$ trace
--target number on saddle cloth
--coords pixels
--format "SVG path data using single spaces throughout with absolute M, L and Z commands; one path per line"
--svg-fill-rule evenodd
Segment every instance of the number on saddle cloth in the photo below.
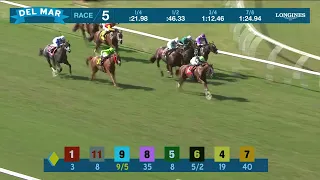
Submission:
M 47 46 L 47 51 L 51 57 L 52 56 L 53 56 L 57 49 L 57 47 L 52 46 L 48 45 L 50 46 Z
M 98 66 L 99 65 L 101 64 L 101 57 L 99 57 L 96 62 Z
M 187 67 L 185 73 L 187 73 L 185 74 L 189 76 L 192 75 L 193 77 L 193 73 L 196 67 L 196 66 L 191 65 Z

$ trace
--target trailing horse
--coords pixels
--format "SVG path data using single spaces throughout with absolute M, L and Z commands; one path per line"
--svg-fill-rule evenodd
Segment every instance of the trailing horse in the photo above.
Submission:
M 175 67 L 179 67 L 184 64 L 183 61 L 183 57 L 182 52 L 179 48 L 173 51 L 165 58 L 163 54 L 164 51 L 166 47 L 161 47 L 157 49 L 154 55 L 150 58 L 150 62 L 153 63 L 156 61 L 157 61 L 157 66 L 160 70 L 161 74 L 161 76 L 164 76 L 164 74 L 160 67 L 160 61 L 161 59 L 165 62 L 167 66 L 167 70 L 169 74 L 169 77 L 173 77 L 173 73 L 172 68 Z
M 123 40 L 123 35 L 121 31 L 117 30 L 113 31 L 115 32 L 110 32 L 105 35 L 105 37 L 103 37 L 103 33 L 101 33 L 105 31 L 101 30 L 96 32 L 95 31 L 94 36 L 93 36 L 88 39 L 90 43 L 93 40 L 95 43 L 95 47 L 94 52 L 98 51 L 98 50 L 103 42 L 104 43 L 109 46 L 113 48 L 114 48 L 117 52 L 119 47 L 119 43 L 122 44 Z
M 65 64 L 69 66 L 69 74 L 72 75 L 71 65 L 68 61 L 67 52 L 70 53 L 71 51 L 71 45 L 69 42 L 65 42 L 59 47 L 52 47 L 49 45 L 47 45 L 44 49 L 40 48 L 39 51 L 39 56 L 44 56 L 46 59 L 48 63 L 50 68 L 52 69 L 52 73 L 54 77 L 58 75 L 62 70 L 62 68 L 60 64 L 61 63 Z
M 80 29 L 82 33 L 84 39 L 87 40 L 91 38 L 93 38 L 93 37 L 95 33 L 95 32 L 99 31 L 100 25 L 98 24 L 94 24 L 82 23 L 78 23 L 76 24 L 75 24 L 72 30 L 74 32 L 75 32 Z M 89 34 L 89 38 L 87 38 L 85 33 L 87 32 Z

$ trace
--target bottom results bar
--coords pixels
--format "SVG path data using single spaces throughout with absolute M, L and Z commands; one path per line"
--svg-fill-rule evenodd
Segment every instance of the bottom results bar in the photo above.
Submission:
M 44 172 L 268 172 L 268 159 L 255 159 L 255 162 L 240 162 L 239 159 L 230 159 L 230 162 L 216 162 L 212 159 L 207 159 L 202 162 L 190 162 L 189 159 L 181 159 L 177 162 L 169 162 L 162 159 L 156 159 L 155 162 L 139 162 L 139 159 L 131 159 L 130 162 L 124 163 L 126 162 L 114 162 L 114 159 L 105 159 L 104 162 L 90 162 L 89 159 L 82 159 L 78 162 L 71 163 L 66 161 L 65 163 L 63 159 L 59 159 L 55 166 L 51 165 L 48 159 L 44 159 Z

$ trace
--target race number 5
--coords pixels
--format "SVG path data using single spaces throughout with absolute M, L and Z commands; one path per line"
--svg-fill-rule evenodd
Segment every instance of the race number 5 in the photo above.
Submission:
M 102 20 L 104 21 L 108 21 L 110 17 L 109 14 L 109 10 L 103 10 L 102 13 Z

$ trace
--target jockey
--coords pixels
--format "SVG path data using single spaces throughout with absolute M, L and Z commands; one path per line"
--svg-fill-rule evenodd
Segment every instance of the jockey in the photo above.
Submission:
M 53 44 L 50 45 L 54 47 L 59 47 L 65 42 L 65 38 L 62 34 L 62 36 L 55 37 L 52 41 Z
M 198 66 L 206 62 L 205 58 L 202 56 L 194 56 L 190 61 L 190 65 L 194 66 Z
M 53 55 L 53 53 L 55 50 L 56 49 L 59 47 L 66 41 L 64 36 L 63 35 L 61 36 L 56 37 L 52 40 L 52 44 L 49 46 L 53 47 L 49 53 L 52 55 Z
M 115 53 L 115 49 L 111 47 L 107 49 L 101 51 L 100 54 L 101 60 L 100 58 L 99 62 L 96 63 L 101 65 L 105 59 L 109 58 L 111 55 Z
M 208 44 L 208 42 L 206 38 L 205 34 L 200 34 L 202 35 L 199 35 L 196 39 L 197 46 L 202 46 Z M 204 41 L 204 45 L 203 43 Z
M 187 46 L 192 40 L 192 38 L 189 34 L 188 36 L 181 38 L 179 42 L 185 46 Z
M 169 41 L 168 40 L 167 46 L 164 52 L 165 57 L 166 57 L 168 53 L 176 49 L 177 47 L 177 45 L 183 45 L 179 42 L 179 38 L 177 36 L 176 38 Z
M 106 34 L 110 33 L 108 32 L 113 32 L 116 30 L 112 28 L 118 23 L 106 23 L 101 25 L 103 25 L 102 37 L 104 41 L 104 39 Z

